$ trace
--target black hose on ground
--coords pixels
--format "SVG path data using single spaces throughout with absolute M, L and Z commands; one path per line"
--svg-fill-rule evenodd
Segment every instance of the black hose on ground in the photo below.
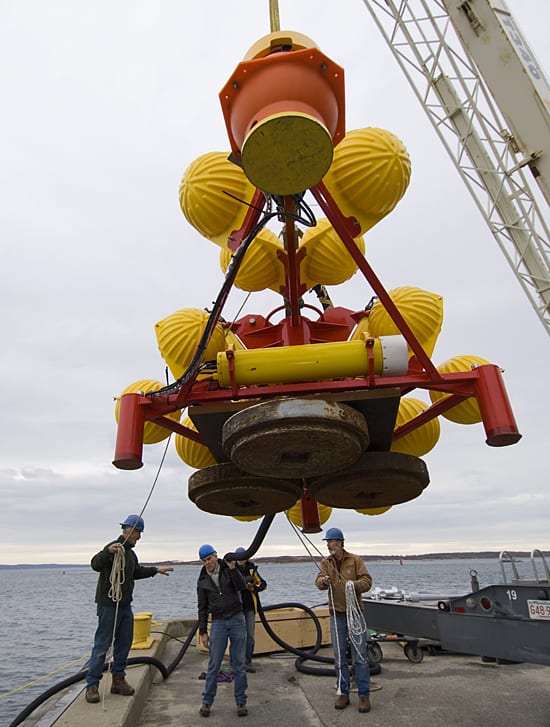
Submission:
M 170 664 L 166 668 L 167 675 L 163 678 L 167 679 L 170 676 L 182 659 L 185 654 L 195 635 L 198 629 L 199 624 L 198 619 L 191 629 L 184 643 L 176 656 Z
M 87 673 L 87 668 L 76 674 L 61 681 L 51 687 L 40 695 L 32 702 L 10 723 L 9 727 L 16 727 L 20 724 L 38 707 L 58 692 L 73 685 L 84 679 Z M 144 657 L 133 657 L 128 659 L 128 665 L 143 664 L 148 664 L 157 668 L 166 680 L 169 675 L 164 664 L 153 657 L 142 656 Z M 108 670 L 108 664 L 105 664 L 103 671 Z
M 289 602 L 262 607 L 258 598 L 258 612 L 264 628 L 270 637 L 280 646 L 287 651 L 298 656 L 295 662 L 295 668 L 302 673 L 318 676 L 336 676 L 336 672 L 334 668 L 305 667 L 304 663 L 309 660 L 327 664 L 334 664 L 334 657 L 325 657 L 317 654 L 322 642 L 322 631 L 319 619 L 312 609 L 302 604 Z M 306 651 L 292 646 L 283 641 L 273 630 L 270 626 L 265 616 L 264 611 L 283 609 L 281 608 L 300 608 L 310 615 L 314 623 L 316 630 L 316 641 L 314 646 L 310 650 Z M 381 666 L 369 660 L 369 670 L 371 675 L 375 675 L 381 673 Z

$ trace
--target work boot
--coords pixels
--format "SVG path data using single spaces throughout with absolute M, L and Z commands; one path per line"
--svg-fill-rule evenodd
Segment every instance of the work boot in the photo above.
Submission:
M 240 716 L 247 716 L 248 714 L 248 710 L 246 704 L 237 704 L 237 715 Z
M 124 675 L 118 675 L 112 674 L 112 680 L 111 693 L 126 696 L 131 696 L 135 694 L 135 689 L 130 685 L 126 681 Z
M 366 713 L 370 711 L 371 707 L 370 701 L 368 697 L 364 696 L 359 696 L 358 711 L 358 712 L 362 713 Z
M 349 705 L 350 702 L 349 697 L 347 694 L 343 694 L 336 697 L 334 708 L 338 710 L 344 709 L 345 707 Z
M 211 705 L 206 703 L 203 703 L 200 708 L 199 712 L 202 717 L 209 717 L 210 715 L 210 711 Z
M 88 703 L 96 703 L 100 702 L 100 698 L 98 688 L 97 686 L 91 686 L 86 689 L 85 698 Z

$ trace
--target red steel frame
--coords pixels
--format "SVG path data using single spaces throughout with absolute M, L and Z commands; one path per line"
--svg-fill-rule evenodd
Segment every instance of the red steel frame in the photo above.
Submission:
M 126 394 L 121 397 L 114 465 L 123 469 L 135 469 L 142 466 L 143 429 L 145 422 L 152 421 L 171 431 L 200 442 L 200 434 L 165 416 L 170 413 L 190 406 L 250 399 L 260 401 L 283 396 L 305 396 L 313 394 L 346 392 L 397 387 L 403 395 L 416 388 L 439 391 L 452 395 L 433 404 L 422 413 L 395 431 L 394 439 L 404 435 L 446 411 L 468 397 L 475 397 L 478 402 L 486 434 L 486 443 L 491 446 L 504 446 L 516 443 L 521 438 L 498 366 L 491 364 L 477 367 L 469 371 L 443 374 L 438 371 L 393 302 L 391 298 L 355 243 L 352 235 L 357 233 L 355 218 L 345 218 L 323 184 L 319 183 L 311 191 L 374 292 L 386 309 L 415 355 L 411 360 L 407 374 L 396 376 L 380 376 L 369 370 L 362 376 L 347 379 L 258 386 L 240 386 L 234 381 L 231 388 L 216 388 L 216 381 L 192 380 L 175 393 Z M 299 274 L 300 251 L 296 249 L 296 233 L 293 220 L 287 219 L 284 233 L 286 282 L 281 294 L 286 298 L 288 314 L 280 323 L 270 328 L 273 333 L 269 345 L 296 345 L 311 343 L 310 321 L 301 314 L 300 297 L 305 290 Z M 230 236 L 230 246 L 235 250 L 258 222 L 266 201 L 264 194 L 258 190 L 242 227 Z M 329 323 L 324 331 L 325 340 L 342 340 L 342 333 Z M 285 212 L 295 212 L 295 200 L 291 197 L 283 199 Z M 262 348 L 260 336 L 256 341 L 247 338 L 247 345 Z M 357 314 L 347 310 L 350 319 Z M 341 313 L 341 322 L 347 317 Z
M 217 380 L 198 380 L 190 371 L 178 391 L 173 384 L 163 392 L 126 394 L 121 397 L 114 465 L 122 469 L 136 469 L 142 466 L 144 422 L 151 421 L 200 443 L 200 434 L 167 417 L 170 412 L 213 403 L 228 403 L 237 399 L 259 402 L 273 398 L 395 388 L 403 395 L 417 388 L 439 391 L 451 395 L 438 401 L 394 432 L 394 439 L 401 437 L 469 397 L 477 398 L 486 434 L 486 443 L 492 447 L 514 444 L 520 437 L 498 366 L 490 364 L 459 373 L 439 373 L 353 239 L 361 231 L 357 220 L 344 216 L 323 183 L 319 182 L 309 190 L 325 214 L 365 278 L 413 352 L 407 373 L 399 376 L 375 375 L 373 341 L 366 339 L 368 368 L 363 374 L 348 379 L 259 386 L 240 386 L 234 376 L 234 353 L 226 350 L 231 381 L 230 388 L 220 388 Z M 287 52 L 275 44 L 268 55 L 240 64 L 220 94 L 220 98 L 232 149 L 232 158 L 239 163 L 242 142 L 252 125 L 275 111 L 292 111 L 297 98 L 307 97 L 308 113 L 331 129 L 333 144 L 337 144 L 345 135 L 344 71 L 316 49 Z M 364 312 L 332 307 L 324 311 L 303 304 L 302 297 L 307 288 L 300 278 L 300 264 L 304 254 L 298 247 L 295 221 L 298 205 L 294 197 L 277 198 L 283 227 L 284 249 L 279 256 L 285 270 L 285 282 L 280 291 L 285 304 L 265 316 L 249 314 L 231 326 L 248 348 L 263 348 L 346 340 Z M 231 233 L 227 243 L 230 250 L 236 251 L 258 225 L 267 202 L 266 194 L 256 189 L 241 228 Z M 320 531 L 319 511 L 304 479 L 301 503 L 303 532 Z M 260 94 L 266 107 L 258 108 L 258 77 L 271 79 L 259 86 L 270 91 Z M 288 74 L 291 69 L 294 86 L 300 84 L 301 93 L 288 93 Z M 314 321 L 302 315 L 303 307 L 316 310 L 320 317 Z M 215 313 L 217 323 L 229 290 L 223 292 Z M 283 308 L 287 315 L 274 325 L 269 319 Z

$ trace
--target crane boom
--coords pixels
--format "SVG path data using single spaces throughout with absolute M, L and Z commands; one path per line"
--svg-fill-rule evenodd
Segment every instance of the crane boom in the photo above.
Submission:
M 550 118 L 546 81 L 537 64 L 537 86 L 533 85 L 533 74 L 526 73 L 525 60 L 508 64 L 505 71 L 500 68 L 494 50 L 473 54 L 461 39 L 461 35 L 477 35 L 471 46 L 494 43 L 495 27 L 487 37 L 488 17 L 501 29 L 500 43 L 508 42 L 509 56 L 520 51 L 534 59 L 521 35 L 513 34 L 516 27 L 502 0 L 476 0 L 474 14 L 474 2 L 451 3 L 446 0 L 363 0 L 426 113 L 545 329 L 550 335 L 550 233 L 531 185 L 532 175 L 536 176 L 543 194 L 549 191 L 549 140 Z M 514 102 L 510 95 L 510 76 L 521 94 L 516 101 L 520 113 L 511 108 Z M 530 114 L 519 100 L 528 97 L 537 114 L 526 123 L 523 119 Z M 487 74 L 490 80 L 491 90 L 485 79 Z M 494 16 L 497 11 L 502 16 L 497 20 Z M 486 74 L 486 66 L 493 70 Z

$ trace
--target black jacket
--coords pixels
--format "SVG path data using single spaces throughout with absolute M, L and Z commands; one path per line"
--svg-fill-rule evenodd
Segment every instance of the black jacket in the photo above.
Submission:
M 220 618 L 227 618 L 241 612 L 243 608 L 241 597 L 241 593 L 245 588 L 245 581 L 237 568 L 231 568 L 222 560 L 218 560 L 220 566 L 219 589 L 208 573 L 205 566 L 201 569 L 197 583 L 199 634 L 207 633 L 207 627 L 208 615 L 211 614 L 213 619 Z
M 108 596 L 111 586 L 110 577 L 114 556 L 107 548 L 115 542 L 123 543 L 125 550 L 125 558 L 124 581 L 122 585 L 122 596 L 121 605 L 127 605 L 132 602 L 134 584 L 135 580 L 151 577 L 157 575 L 157 568 L 153 566 L 141 566 L 136 555 L 128 542 L 124 543 L 124 538 L 121 534 L 117 540 L 109 543 L 91 559 L 91 568 L 99 573 L 99 576 L 96 589 L 95 602 L 100 605 L 114 606 L 115 602 Z
M 236 565 L 245 580 L 245 584 L 250 583 L 254 583 L 254 592 L 247 589 L 242 592 L 243 610 L 257 612 L 258 597 L 258 593 L 266 589 L 267 585 L 266 581 L 260 575 L 256 565 L 251 561 L 247 561 L 242 567 L 238 562 Z

